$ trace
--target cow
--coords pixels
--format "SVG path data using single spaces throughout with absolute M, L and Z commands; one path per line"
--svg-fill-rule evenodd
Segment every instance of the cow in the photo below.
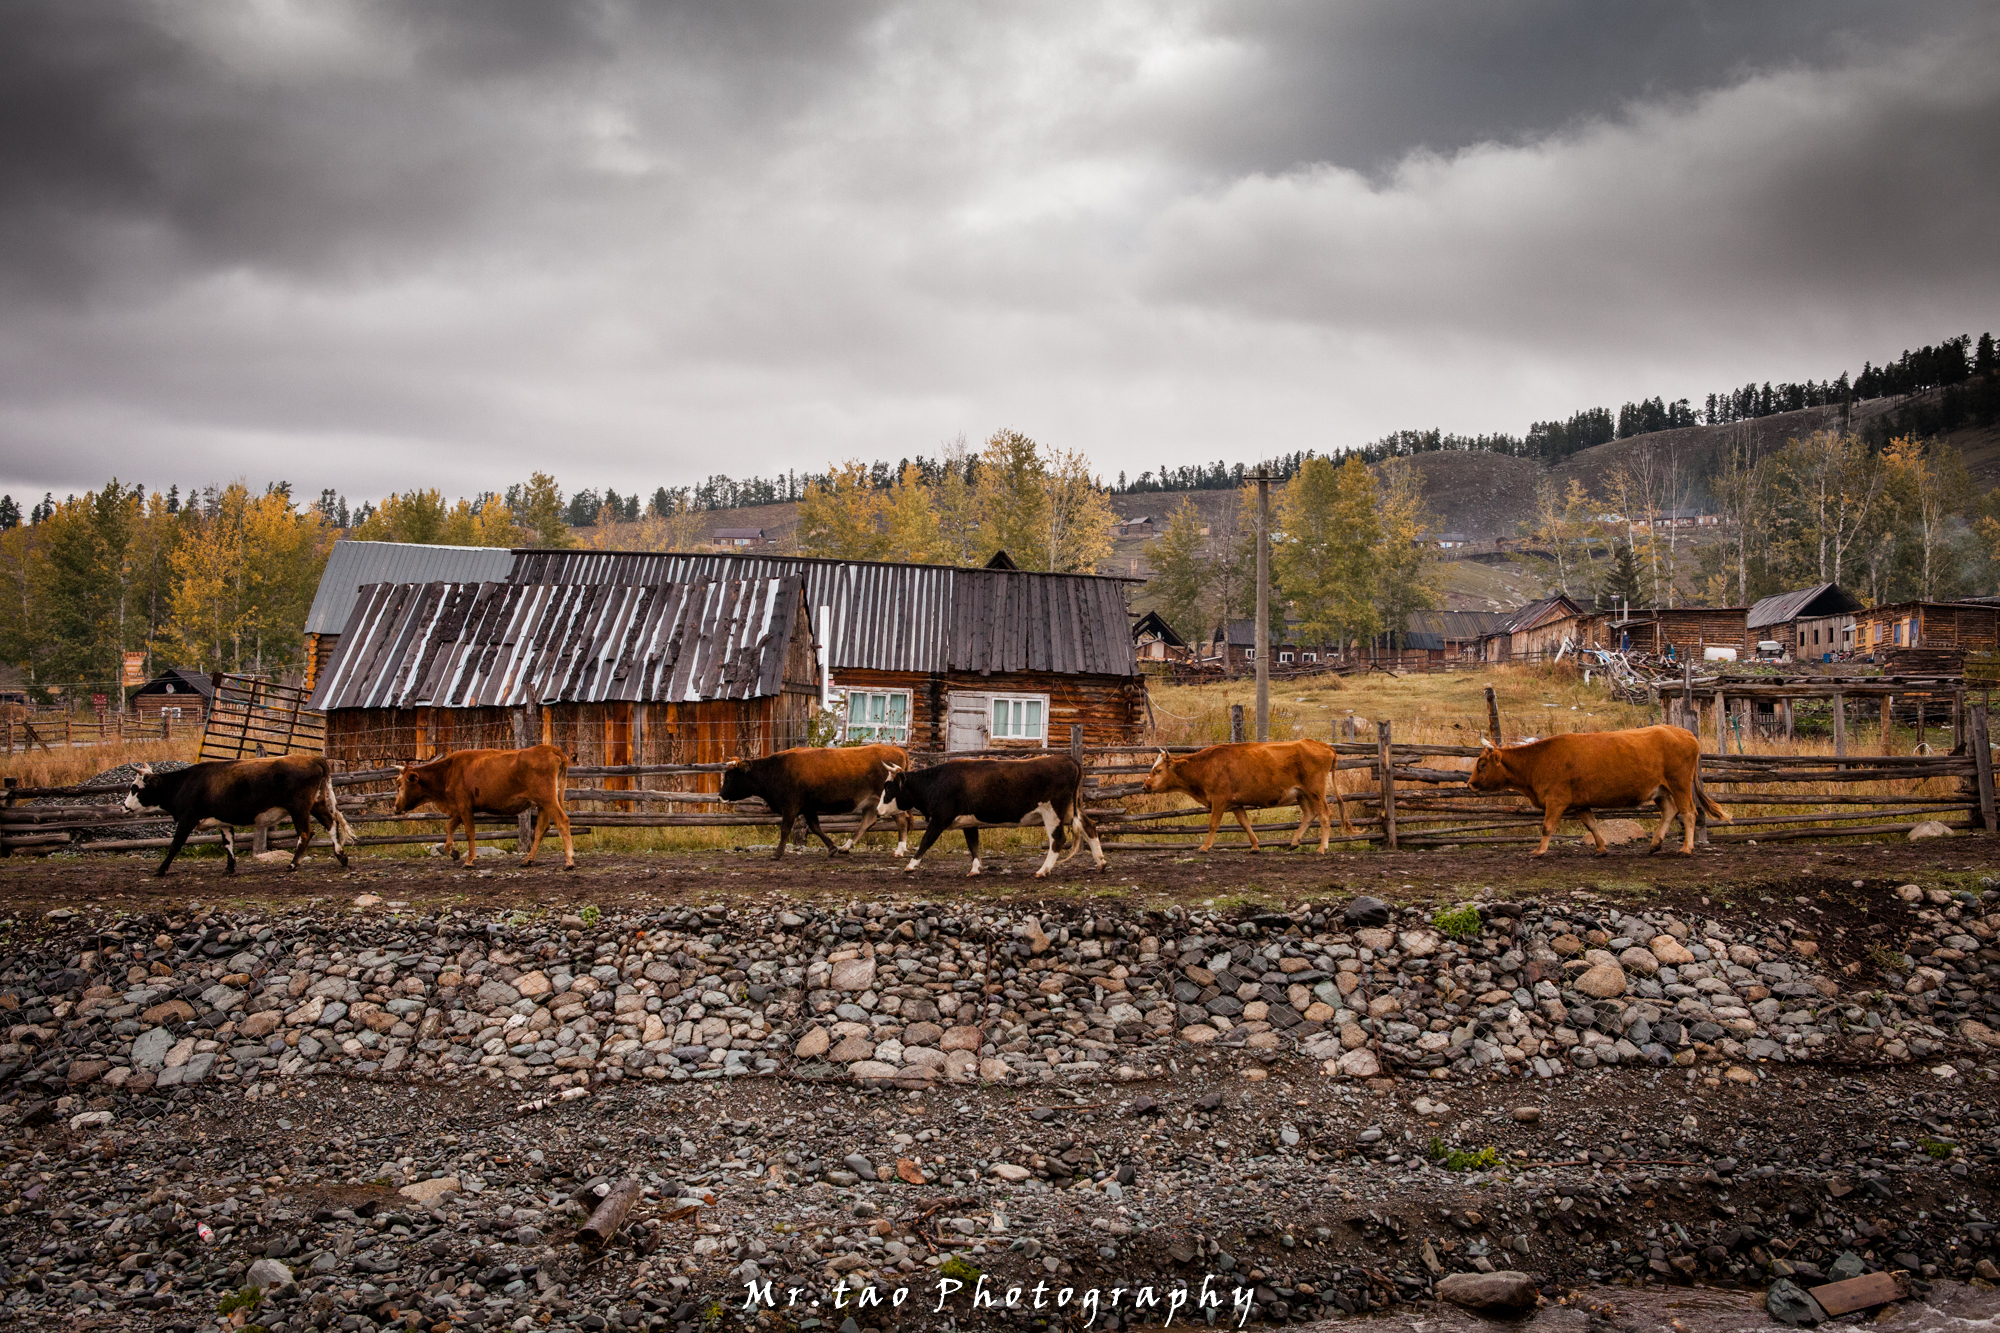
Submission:
M 353 840 L 353 831 L 338 810 L 327 759 L 310 755 L 285 756 L 229 761 L 206 761 L 173 771 L 156 772 L 143 763 L 137 769 L 123 806 L 132 813 L 155 808 L 173 817 L 176 831 L 155 876 L 163 878 L 195 828 L 207 820 L 222 825 L 228 875 L 236 873 L 235 828 L 255 824 L 260 816 L 275 809 L 289 813 L 299 837 L 288 869 L 296 872 L 310 842 L 314 817 L 328 830 L 336 857 L 343 868 L 349 863 L 341 840 Z
M 892 773 L 910 768 L 909 753 L 902 747 L 887 744 L 831 748 L 805 747 L 781 751 L 769 756 L 732 763 L 724 772 L 720 795 L 726 802 L 760 798 L 782 819 L 775 859 L 783 857 L 796 821 L 802 817 L 811 833 L 825 843 L 830 856 L 849 852 L 880 817 L 881 794 Z M 818 816 L 850 813 L 862 815 L 861 827 L 839 847 L 819 828 Z M 900 837 L 894 853 L 899 856 L 907 852 L 911 818 L 906 812 L 894 815 Z
M 1209 808 L 1208 836 L 1198 849 L 1205 852 L 1212 849 L 1223 815 L 1233 813 L 1249 837 L 1253 853 L 1261 848 L 1247 811 L 1296 802 L 1302 820 L 1288 847 L 1297 848 L 1315 817 L 1322 833 L 1318 851 L 1325 854 L 1330 844 L 1331 812 L 1327 797 L 1330 791 L 1338 808 L 1344 833 L 1355 833 L 1336 780 L 1336 752 L 1320 741 L 1307 739 L 1282 742 L 1241 742 L 1215 745 L 1178 759 L 1161 750 L 1142 787 L 1150 794 L 1183 792 Z
M 977 825 L 1043 823 L 1049 838 L 1048 852 L 1035 877 L 1043 878 L 1056 866 L 1065 826 L 1077 833 L 1079 848 L 1087 841 L 1099 872 L 1108 866 L 1094 827 L 1081 802 L 1082 767 L 1064 754 L 1013 760 L 977 759 L 952 760 L 926 769 L 893 772 L 885 786 L 878 808 L 884 818 L 906 813 L 926 816 L 926 832 L 905 870 L 916 872 L 924 855 L 948 828 L 962 828 L 971 858 L 970 877 L 982 874 Z M 1063 861 L 1073 858 L 1078 848 L 1072 848 Z
M 1629 807 L 1657 800 L 1663 817 L 1652 838 L 1649 854 L 1658 853 L 1676 813 L 1683 824 L 1683 855 L 1692 855 L 1696 806 L 1720 822 L 1732 822 L 1729 815 L 1697 786 L 1700 744 L 1693 734 L 1679 727 L 1661 725 L 1620 731 L 1573 733 L 1503 748 L 1486 744 L 1475 763 L 1468 785 L 1482 791 L 1514 790 L 1527 797 L 1543 811 L 1543 837 L 1531 856 L 1542 857 L 1564 816 L 1577 811 L 1601 856 L 1609 851 L 1592 809 Z
M 452 837 L 459 824 L 464 825 L 467 847 L 463 863 L 468 867 L 475 865 L 474 815 L 485 814 L 514 817 L 534 808 L 538 815 L 534 835 L 520 864 L 532 865 L 552 818 L 562 838 L 566 872 L 575 868 L 570 824 L 563 803 L 569 760 L 559 748 L 545 744 L 518 750 L 462 750 L 428 762 L 398 765 L 396 811 L 404 814 L 428 802 L 448 816 L 444 850 L 456 860 Z

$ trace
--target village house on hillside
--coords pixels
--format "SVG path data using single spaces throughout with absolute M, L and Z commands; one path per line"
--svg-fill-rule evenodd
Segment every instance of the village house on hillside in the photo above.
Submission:
M 1943 650 L 1961 657 L 1966 652 L 1992 652 L 2000 649 L 2000 605 L 1983 599 L 1957 602 L 1911 601 L 1876 606 L 1854 614 L 1854 651 L 1883 659 L 1904 650 Z
M 1795 659 L 1803 661 L 1822 658 L 1831 653 L 1849 651 L 1854 647 L 1855 613 L 1865 609 L 1859 599 L 1833 583 L 1828 582 L 1763 598 L 1750 607 L 1745 625 L 1753 642 L 1780 642 Z
M 1476 659 L 1485 662 L 1537 661 L 1555 657 L 1566 640 L 1574 643 L 1578 636 L 1578 619 L 1583 614 L 1579 604 L 1561 594 L 1529 602 L 1506 616 L 1499 624 L 1481 635 L 1476 645 Z
M 810 613 L 803 630 L 822 662 L 815 690 L 838 709 L 844 739 L 892 741 L 926 751 L 1065 746 L 1076 726 L 1092 746 L 1136 742 L 1147 708 L 1121 578 L 757 555 L 520 550 L 508 554 L 507 568 L 484 581 L 518 587 L 618 590 L 798 578 Z M 438 720 L 402 715 L 409 711 L 456 706 L 378 689 L 391 660 L 363 647 L 350 663 L 344 643 L 333 659 L 340 689 L 316 693 L 316 706 L 366 709 L 376 715 L 352 723 L 402 744 L 423 734 L 433 746 Z M 603 727 L 575 731 L 577 762 L 641 762 L 599 757 L 632 752 L 631 727 L 658 736 L 666 722 L 638 717 L 631 709 L 657 701 L 615 693 L 600 699 Z M 740 732 L 737 753 L 758 753 L 800 742 L 780 725 L 789 714 L 781 710 L 771 726 Z M 379 616 L 381 588 L 348 598 L 353 609 L 342 633 L 358 633 L 364 612 Z M 398 605 L 407 605 L 426 584 L 395 584 Z M 526 707 L 526 697 L 500 707 Z
M 1747 627 L 1747 607 L 1642 607 L 1595 610 L 1579 618 L 1577 646 L 1695 661 L 1747 659 L 1754 652 L 1754 641 Z
M 148 723 L 157 724 L 163 719 L 170 719 L 176 728 L 184 724 L 197 727 L 202 724 L 213 705 L 215 690 L 212 676 L 208 672 L 193 668 L 174 667 L 162 670 L 135 691 L 130 700 L 130 709 Z

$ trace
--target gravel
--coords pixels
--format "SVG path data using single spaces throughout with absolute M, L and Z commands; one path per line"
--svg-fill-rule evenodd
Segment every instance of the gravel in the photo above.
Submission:
M 1348 902 L 1256 914 L 884 900 L 827 908 L 750 903 L 580 915 L 403 910 L 370 893 L 333 909 L 114 915 L 63 910 L 15 927 L 0 961 L 1 1308 L 17 1319 L 91 1318 L 98 1327 L 209 1328 L 232 1292 L 265 1328 L 699 1328 L 764 1277 L 829 1299 L 835 1283 L 925 1294 L 956 1273 L 1054 1289 L 1206 1281 L 1274 1323 L 1429 1301 L 1447 1275 L 1527 1272 L 1546 1298 L 1619 1280 L 1747 1286 L 1903 1266 L 1925 1283 L 1990 1282 L 2000 1069 L 2000 896 L 1918 888 L 1891 947 L 1853 959 L 1827 909 L 1807 894 L 1739 918 L 1620 907 L 1585 895 L 1478 903 L 1478 934 L 1454 939 L 1421 913 L 1380 904 L 1351 927 Z M 601 1192 L 629 1173 L 646 1191 L 608 1255 L 589 1256 L 568 1239 Z

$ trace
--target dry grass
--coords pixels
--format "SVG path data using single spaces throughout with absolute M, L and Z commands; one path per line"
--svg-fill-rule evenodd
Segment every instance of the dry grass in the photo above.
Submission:
M 21 786 L 36 787 L 77 785 L 104 771 L 124 764 L 170 760 L 193 761 L 199 747 L 199 734 L 191 734 L 182 739 L 69 747 L 57 746 L 47 750 L 37 747 L 31 752 L 0 756 L 0 776 L 17 778 Z
M 1485 687 L 1494 687 L 1506 739 L 1647 725 L 1662 720 L 1658 708 L 1634 707 L 1612 697 L 1596 680 L 1586 686 L 1578 673 L 1560 667 L 1524 666 L 1397 676 L 1376 672 L 1271 683 L 1271 734 L 1275 740 L 1302 737 L 1333 740 L 1340 719 L 1352 715 L 1373 738 L 1375 720 L 1390 720 L 1395 741 L 1406 743 L 1477 745 L 1486 728 Z M 1243 704 L 1248 728 L 1254 725 L 1255 683 L 1249 676 L 1214 684 L 1155 686 L 1151 692 L 1155 722 L 1147 741 L 1169 746 L 1223 743 L 1230 737 L 1230 705 Z

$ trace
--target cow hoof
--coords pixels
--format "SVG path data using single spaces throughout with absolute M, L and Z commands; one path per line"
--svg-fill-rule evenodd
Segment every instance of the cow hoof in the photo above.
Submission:
M 573 872 L 577 868 L 574 863 L 569 863 L 564 866 L 564 872 Z

